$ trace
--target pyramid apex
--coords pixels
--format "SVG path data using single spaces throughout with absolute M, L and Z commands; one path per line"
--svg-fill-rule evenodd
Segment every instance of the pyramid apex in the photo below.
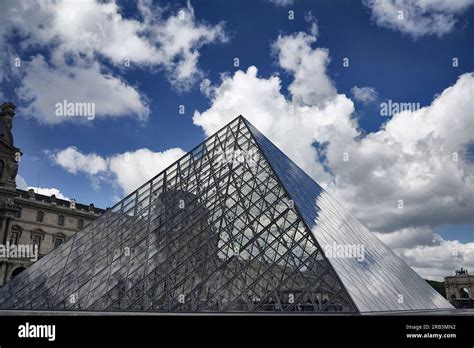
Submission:
M 249 121 L 244 117 L 246 116 L 244 116 L 241 114 L 240 113 L 237 117 L 237 119 L 241 119 L 245 121 Z

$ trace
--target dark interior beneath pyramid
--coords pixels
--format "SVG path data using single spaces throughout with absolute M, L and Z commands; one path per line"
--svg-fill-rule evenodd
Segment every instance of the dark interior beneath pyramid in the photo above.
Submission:
M 361 312 L 361 306 L 357 306 L 340 277 L 322 251 L 320 246 L 280 179 L 243 118 L 239 117 L 127 197 L 65 243 L 51 252 L 0 289 L 0 309 L 113 311 L 190 312 Z

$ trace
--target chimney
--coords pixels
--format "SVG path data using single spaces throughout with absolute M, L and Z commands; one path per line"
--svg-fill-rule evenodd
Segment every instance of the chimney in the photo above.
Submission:
M 15 108 L 16 108 L 15 104 L 9 102 L 5 102 L 0 106 L 1 108 L 0 114 L 3 119 L 10 130 L 12 129 L 13 119 L 15 115 Z

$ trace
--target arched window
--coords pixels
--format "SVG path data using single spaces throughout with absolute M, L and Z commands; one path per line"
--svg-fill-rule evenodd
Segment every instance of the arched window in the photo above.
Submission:
M 58 218 L 58 225 L 60 226 L 64 226 L 64 217 L 63 215 L 59 215 Z
M 37 214 L 36 221 L 39 222 L 43 222 L 44 217 L 44 213 L 42 211 L 38 211 Z
M 3 178 L 4 168 L 5 165 L 3 161 L 1 159 L 0 161 L 0 180 L 4 179 Z
M 468 287 L 463 287 L 459 290 L 460 296 L 460 298 L 466 298 L 466 299 L 470 298 L 470 292 Z
M 84 220 L 81 218 L 79 218 L 78 221 L 78 229 L 82 229 L 84 225 Z

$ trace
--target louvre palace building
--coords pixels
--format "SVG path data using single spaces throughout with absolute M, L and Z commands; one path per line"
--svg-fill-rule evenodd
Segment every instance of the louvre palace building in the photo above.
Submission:
M 9 256 L 0 258 L 0 286 L 30 266 L 35 261 L 10 252 L 13 246 L 36 246 L 38 260 L 66 241 L 76 232 L 80 230 L 102 214 L 104 210 L 94 207 L 93 203 L 87 205 L 57 198 L 55 195 L 48 196 L 37 193 L 32 189 L 27 191 L 17 188 L 16 179 L 22 155 L 21 149 L 14 145 L 13 126 L 15 114 L 15 105 L 11 103 L 2 103 L 0 113 L 0 243 L 3 257 L 9 251 Z

